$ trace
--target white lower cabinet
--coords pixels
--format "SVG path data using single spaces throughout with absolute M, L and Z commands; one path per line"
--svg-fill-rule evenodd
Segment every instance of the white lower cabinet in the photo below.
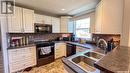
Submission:
M 26 48 L 12 49 L 8 50 L 9 62 L 9 67 L 10 73 L 16 72 L 23 69 L 37 65 L 36 64 L 36 47 L 26 47 Z
M 55 46 L 55 59 L 65 56 L 66 56 L 66 43 L 56 43 Z

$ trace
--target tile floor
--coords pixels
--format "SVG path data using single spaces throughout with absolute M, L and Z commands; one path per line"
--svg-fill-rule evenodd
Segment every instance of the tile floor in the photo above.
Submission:
M 68 72 L 64 69 L 64 66 L 61 60 L 62 59 L 57 59 L 59 60 L 55 60 L 55 62 L 48 64 L 44 66 L 38 67 L 33 68 L 31 71 L 28 72 L 26 71 L 22 73 L 66 73 Z

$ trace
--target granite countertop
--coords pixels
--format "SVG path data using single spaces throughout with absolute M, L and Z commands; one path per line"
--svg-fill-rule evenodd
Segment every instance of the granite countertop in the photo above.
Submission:
M 122 71 L 126 71 L 124 72 L 128 73 L 129 69 L 130 71 L 129 65 L 130 67 L 130 48 L 128 47 L 121 46 L 114 49 L 114 50 L 107 54 L 101 59 L 95 63 L 95 67 L 107 73 L 116 73 L 121 72 L 122 73 Z
M 100 61 L 95 62 L 94 66 L 98 69 L 105 72 L 106 73 L 116 73 L 124 71 L 127 73 L 128 73 L 128 72 L 130 69 L 129 65 L 130 67 L 130 49 L 129 47 L 119 46 L 121 47 L 117 47 L 110 52 L 105 55 L 104 57 L 99 60 Z M 91 44 L 87 44 L 85 45 L 72 42 L 67 42 L 69 43 L 77 45 L 84 47 L 89 48 L 96 52 L 102 53 L 105 52 L 95 46 Z M 81 70 L 83 69 L 78 68 L 74 65 L 70 64 L 72 63 L 67 60 L 73 56 L 61 59 L 63 60 L 63 64 L 64 63 L 70 67 L 70 68 L 78 73 L 78 72 L 85 73 Z M 72 55 L 75 56 L 77 55 Z M 80 70 L 75 70 L 78 69 Z
M 84 47 L 82 48 L 94 49 L 98 47 L 94 44 L 90 44 L 88 43 L 82 44 L 75 42 L 67 42 L 67 43 L 76 45 L 77 46 Z
M 12 47 L 8 47 L 8 50 L 13 49 L 17 49 L 27 47 L 36 46 L 36 44 L 32 44 L 34 43 L 26 45 L 25 45 Z

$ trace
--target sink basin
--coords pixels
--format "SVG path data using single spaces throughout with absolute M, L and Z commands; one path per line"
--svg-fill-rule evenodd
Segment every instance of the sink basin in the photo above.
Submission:
M 90 58 L 94 58 L 92 59 L 98 60 L 102 58 L 104 56 L 102 54 L 94 52 L 88 52 L 84 54 Z
M 82 69 L 89 73 L 90 72 L 95 72 L 96 70 L 96 68 L 94 68 L 94 62 L 97 62 L 93 60 L 84 56 L 79 56 L 74 58 L 73 57 L 72 62 L 73 62 Z

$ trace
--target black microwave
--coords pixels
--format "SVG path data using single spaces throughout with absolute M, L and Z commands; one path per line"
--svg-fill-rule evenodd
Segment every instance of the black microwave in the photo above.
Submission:
M 35 23 L 35 32 L 38 33 L 52 33 L 52 25 L 47 24 L 43 24 Z

